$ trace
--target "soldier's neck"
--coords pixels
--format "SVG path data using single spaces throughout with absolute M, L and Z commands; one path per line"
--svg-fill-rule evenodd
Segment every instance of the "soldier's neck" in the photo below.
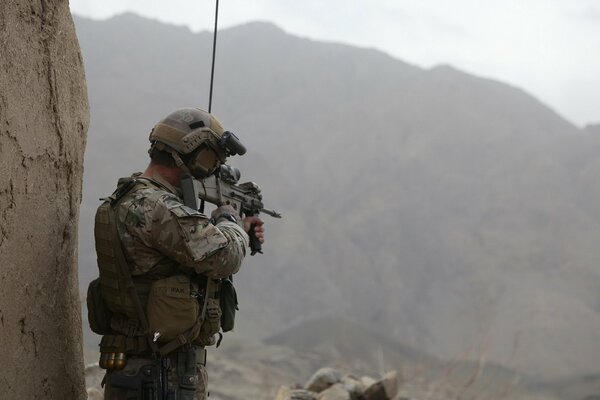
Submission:
M 157 175 L 159 175 L 170 184 L 176 188 L 180 188 L 181 179 L 184 172 L 179 168 L 169 167 L 151 163 L 147 168 L 143 174 L 143 176 L 150 178 L 154 177 Z

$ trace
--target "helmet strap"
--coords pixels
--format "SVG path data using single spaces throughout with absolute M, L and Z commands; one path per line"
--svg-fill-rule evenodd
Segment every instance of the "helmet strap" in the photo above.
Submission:
M 184 163 L 179 154 L 174 150 L 170 150 L 170 153 L 175 162 L 177 166 L 185 172 L 189 174 L 191 174 L 189 169 Z

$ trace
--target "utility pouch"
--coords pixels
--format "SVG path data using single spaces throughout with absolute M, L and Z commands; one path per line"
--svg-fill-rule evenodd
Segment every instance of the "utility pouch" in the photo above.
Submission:
M 167 400 L 167 386 L 168 360 L 164 359 L 156 359 L 134 370 L 127 369 L 120 371 L 113 371 L 106 375 L 110 387 L 126 392 L 126 399 L 132 398 L 142 400 Z
M 89 284 L 86 298 L 88 313 L 88 319 L 91 330 L 95 333 L 101 335 L 105 335 L 111 333 L 111 323 L 112 313 L 102 298 L 100 285 L 100 278 L 94 280 Z
M 99 364 L 100 368 L 108 370 L 121 370 L 127 365 L 127 352 L 126 337 L 123 335 L 103 335 L 100 345 L 100 357 Z
M 235 316 L 237 309 L 239 311 L 236 291 L 232 280 L 228 278 L 221 281 L 220 295 L 220 308 L 222 313 L 221 318 L 221 328 L 224 333 L 234 329 Z
M 215 335 L 219 332 L 222 313 L 221 312 L 218 299 L 209 298 L 206 303 L 206 308 L 205 317 L 202 323 L 199 335 L 197 339 L 192 343 L 202 346 L 213 346 L 216 342 Z
M 123 335 L 115 334 L 110 335 L 104 335 L 101 340 L 100 345 L 100 349 L 101 353 L 108 353 L 125 352 L 127 351 L 126 346 L 126 342 L 127 338 Z
M 175 275 L 170 277 L 153 282 L 150 291 L 147 304 L 147 315 L 151 334 L 159 334 L 159 341 L 163 342 L 173 340 L 196 324 L 200 315 L 200 304 L 197 298 L 201 295 L 197 284 L 191 281 L 189 277 L 184 275 Z

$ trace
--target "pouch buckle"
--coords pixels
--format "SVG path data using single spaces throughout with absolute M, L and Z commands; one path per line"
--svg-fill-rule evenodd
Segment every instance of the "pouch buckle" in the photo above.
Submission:
M 137 329 L 139 325 L 139 321 L 140 320 L 131 318 L 127 320 L 127 325 L 126 329 L 128 338 L 129 337 L 134 337 L 137 331 Z
M 183 346 L 189 342 L 184 334 L 179 334 L 176 339 L 180 346 Z
M 215 320 L 220 318 L 220 311 L 218 307 L 207 307 L 207 315 L 208 319 Z

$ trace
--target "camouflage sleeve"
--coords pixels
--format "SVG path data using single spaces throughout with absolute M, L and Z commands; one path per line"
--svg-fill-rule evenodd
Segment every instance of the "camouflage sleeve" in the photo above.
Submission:
M 152 222 L 152 237 L 153 247 L 182 265 L 192 268 L 198 273 L 206 274 L 211 277 L 220 278 L 236 273 L 239 269 L 248 245 L 248 239 L 246 234 L 240 227 L 233 223 L 219 223 L 216 227 L 202 214 L 185 206 L 175 199 L 170 197 L 165 197 L 158 201 L 153 213 Z
M 216 227 L 227 239 L 227 246 L 216 252 L 211 258 L 210 262 L 213 262 L 217 265 L 229 265 L 233 267 L 232 272 L 224 276 L 226 276 L 237 273 L 239 271 L 242 261 L 245 256 L 249 246 L 249 239 L 247 233 L 236 223 L 228 221 L 218 222 Z

